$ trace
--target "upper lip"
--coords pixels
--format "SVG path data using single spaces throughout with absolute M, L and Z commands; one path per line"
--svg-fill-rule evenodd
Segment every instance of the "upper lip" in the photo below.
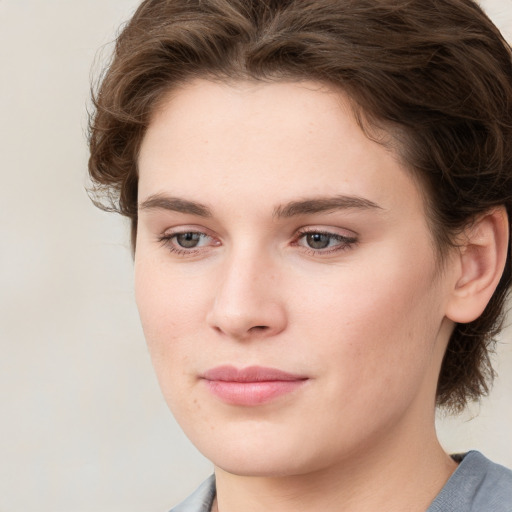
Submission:
M 258 366 L 253 366 L 242 368 L 238 368 L 228 365 L 223 365 L 208 370 L 201 376 L 206 380 L 214 381 L 237 382 L 254 382 L 277 381 L 285 381 L 306 380 L 307 376 L 292 374 L 278 369 Z

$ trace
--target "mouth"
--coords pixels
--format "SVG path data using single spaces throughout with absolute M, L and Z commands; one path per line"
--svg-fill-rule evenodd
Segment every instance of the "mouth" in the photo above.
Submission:
M 267 403 L 279 397 L 293 392 L 303 385 L 309 379 L 305 376 L 292 374 L 278 369 L 255 366 L 239 369 L 233 366 L 219 366 L 206 371 L 201 377 L 212 394 L 227 404 L 242 406 L 255 406 Z

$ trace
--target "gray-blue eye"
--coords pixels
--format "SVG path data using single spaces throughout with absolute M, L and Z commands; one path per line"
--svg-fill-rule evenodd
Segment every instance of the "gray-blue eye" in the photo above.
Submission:
M 194 248 L 198 246 L 201 240 L 202 234 L 195 232 L 187 232 L 185 233 L 181 233 L 174 235 L 177 244 L 181 247 L 189 249 Z
M 319 231 L 313 231 L 303 232 L 298 239 L 297 244 L 307 249 L 321 253 L 327 254 L 328 253 L 335 252 L 347 249 L 353 246 L 357 241 L 356 237 L 352 237 L 334 233 Z
M 332 235 L 321 233 L 307 233 L 305 237 L 308 246 L 313 249 L 317 250 L 324 249 L 330 246 L 331 242 L 336 238 Z

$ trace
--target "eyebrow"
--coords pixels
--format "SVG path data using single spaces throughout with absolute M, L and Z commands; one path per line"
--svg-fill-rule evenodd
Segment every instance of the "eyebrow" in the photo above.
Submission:
M 329 213 L 337 210 L 358 209 L 382 209 L 379 205 L 367 199 L 355 196 L 337 195 L 339 196 L 311 198 L 294 201 L 279 206 L 274 209 L 273 216 L 279 218 L 288 218 L 301 215 L 310 215 L 320 213 Z M 159 194 L 155 194 L 150 196 L 138 205 L 139 211 L 146 210 L 160 209 L 204 217 L 212 217 L 212 213 L 209 207 L 203 204 L 193 201 L 181 198 L 166 196 Z
M 150 196 L 141 203 L 138 206 L 139 211 L 144 210 L 162 209 L 186 214 L 190 214 L 202 217 L 211 217 L 212 215 L 211 210 L 206 206 L 200 203 L 180 198 L 165 196 L 158 194 Z
M 327 213 L 339 210 L 354 209 L 382 209 L 379 205 L 370 200 L 355 196 L 338 195 L 331 197 L 323 197 L 307 199 L 297 201 L 293 201 L 285 205 L 277 207 L 274 211 L 274 216 L 280 218 L 287 218 L 300 215 L 310 215 L 320 213 Z

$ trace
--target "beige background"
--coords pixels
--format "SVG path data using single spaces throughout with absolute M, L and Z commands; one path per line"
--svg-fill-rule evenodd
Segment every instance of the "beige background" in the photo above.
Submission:
M 168 510 L 211 471 L 211 465 L 196 452 L 175 424 L 162 399 L 152 371 L 134 305 L 127 225 L 120 219 L 93 209 L 84 191 L 87 153 L 85 139 L 89 76 L 98 49 L 112 41 L 117 28 L 138 3 L 134 0 L 0 0 L 0 152 L 1 158 L 0 221 L 0 512 L 36 510 L 41 512 L 118 511 Z M 501 375 L 489 400 L 464 417 L 441 422 L 441 434 L 448 451 L 479 449 L 497 461 L 512 467 L 512 329 L 503 336 L 497 363 Z M 489 0 L 483 3 L 504 32 L 512 37 L 512 0 Z

